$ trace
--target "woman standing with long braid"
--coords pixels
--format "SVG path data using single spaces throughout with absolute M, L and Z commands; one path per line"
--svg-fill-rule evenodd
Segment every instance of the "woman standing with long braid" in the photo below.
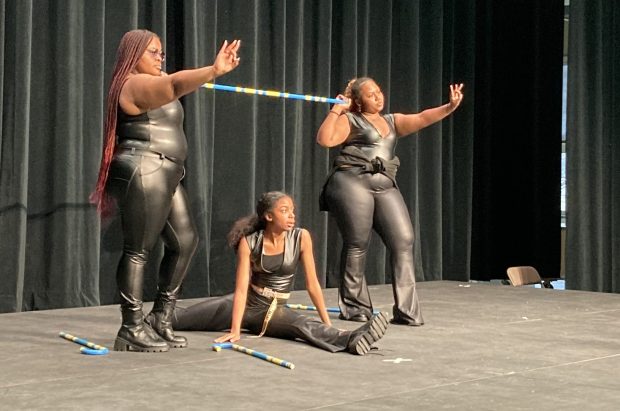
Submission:
M 334 166 L 321 194 L 321 210 L 334 213 L 343 241 L 341 260 L 339 292 L 340 318 L 353 321 L 367 321 L 373 310 L 365 278 L 365 268 L 366 256 L 373 228 L 379 234 L 390 252 L 392 260 L 394 305 L 392 323 L 416 326 L 423 324 L 415 283 L 413 247 L 414 231 L 405 202 L 396 184 L 395 176 L 400 163 L 395 151 L 397 139 L 418 131 L 441 120 L 453 112 L 462 101 L 462 84 L 450 86 L 450 103 L 414 114 L 382 114 L 384 103 L 384 95 L 374 80 L 366 76 L 350 81 L 344 95 L 337 96 L 349 103 L 334 105 L 317 132 L 317 142 L 324 147 L 343 145 L 339 155 L 334 162 Z
M 131 350 L 148 352 L 167 351 L 170 347 L 186 347 L 187 339 L 174 335 L 171 325 L 171 318 L 180 288 L 192 256 L 197 246 L 198 239 L 189 209 L 187 196 L 180 182 L 185 173 L 184 164 L 187 153 L 187 143 L 183 128 L 183 108 L 177 99 L 197 89 L 203 84 L 236 68 L 239 64 L 238 52 L 240 41 L 224 42 L 215 59 L 213 65 L 167 75 L 161 70 L 165 55 L 159 37 L 148 30 L 134 30 L 125 34 L 120 43 L 107 97 L 103 152 L 97 185 L 92 200 L 97 203 L 99 211 L 105 215 L 110 212 L 115 201 L 120 211 L 124 245 L 117 272 L 117 283 L 121 300 L 122 325 L 118 333 L 114 348 L 121 351 Z M 152 249 L 160 237 L 163 241 L 165 249 L 159 272 L 158 290 L 152 311 L 145 320 L 142 309 L 144 271 Z

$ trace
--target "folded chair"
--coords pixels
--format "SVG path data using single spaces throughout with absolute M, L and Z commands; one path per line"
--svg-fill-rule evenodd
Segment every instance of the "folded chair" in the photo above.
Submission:
M 554 288 L 549 281 L 546 281 L 541 278 L 538 272 L 534 267 L 530 266 L 517 266 L 515 267 L 510 267 L 506 270 L 510 281 L 513 286 L 521 286 L 535 284 L 541 284 L 542 287 L 547 288 Z

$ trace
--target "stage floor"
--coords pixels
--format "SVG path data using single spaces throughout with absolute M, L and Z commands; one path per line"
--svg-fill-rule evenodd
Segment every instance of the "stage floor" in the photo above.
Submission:
M 420 283 L 418 288 L 426 324 L 422 327 L 391 326 L 375 350 L 363 357 L 342 353 L 332 354 L 302 343 L 268 338 L 253 339 L 243 338 L 238 344 L 293 362 L 296 369 L 291 370 L 233 351 L 212 352 L 210 343 L 220 332 L 186 332 L 191 347 L 163 353 L 136 353 L 112 352 L 103 356 L 81 355 L 78 345 L 57 337 L 61 330 L 111 348 L 120 322 L 118 306 L 65 309 L 0 315 L 0 396 L 3 409 L 155 410 L 160 409 L 378 410 L 385 409 L 430 410 L 445 409 L 468 410 L 584 410 L 617 409 L 620 405 L 620 295 L 441 281 Z M 391 313 L 391 285 L 371 286 L 371 294 L 377 308 Z M 293 292 L 291 303 L 310 304 L 306 292 Z M 329 289 L 324 292 L 329 306 L 336 306 L 336 289 Z M 340 321 L 334 313 L 334 325 L 351 330 L 358 324 Z M 187 307 L 193 300 L 185 300 L 179 304 Z

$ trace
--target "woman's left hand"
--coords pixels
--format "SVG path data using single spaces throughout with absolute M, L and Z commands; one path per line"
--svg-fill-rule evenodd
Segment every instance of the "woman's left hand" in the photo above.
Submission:
M 463 89 L 463 83 L 459 83 L 461 84 L 456 84 L 450 85 L 450 107 L 453 112 L 460 104 L 463 98 L 462 87 Z
M 236 68 L 240 63 L 240 57 L 236 54 L 240 46 L 241 42 L 240 40 L 233 40 L 230 44 L 226 39 L 217 55 L 213 64 L 214 71 L 216 76 L 220 76 L 229 72 Z

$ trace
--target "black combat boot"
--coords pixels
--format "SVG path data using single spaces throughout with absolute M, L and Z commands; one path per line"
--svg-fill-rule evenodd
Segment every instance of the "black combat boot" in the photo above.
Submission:
M 145 323 L 142 310 L 131 309 L 134 307 L 121 306 L 122 316 L 122 325 L 117 335 L 114 346 L 115 351 L 161 352 L 165 352 L 169 350 L 169 345 L 153 331 L 149 325 Z
M 347 346 L 348 352 L 358 355 L 365 355 L 371 348 L 372 344 L 382 338 L 386 331 L 388 324 L 388 317 L 386 313 L 381 312 L 378 314 L 373 316 L 370 320 L 360 327 L 352 332 Z
M 169 292 L 158 292 L 158 294 L 151 311 L 148 315 L 145 320 L 169 345 L 170 347 L 177 348 L 184 348 L 188 346 L 187 338 L 175 335 L 172 326 L 172 316 L 173 316 L 176 303 L 176 295 Z

